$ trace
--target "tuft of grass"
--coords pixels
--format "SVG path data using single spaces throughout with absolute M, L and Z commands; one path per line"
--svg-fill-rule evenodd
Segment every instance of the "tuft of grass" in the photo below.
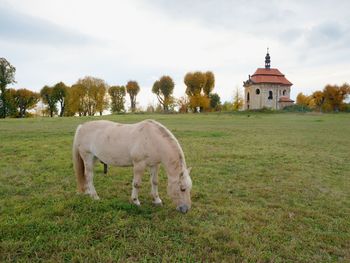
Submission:
M 169 115 L 127 114 L 98 117 L 11 119 L 0 120 L 0 262 L 44 261 L 49 262 L 181 261 L 190 262 L 206 261 L 247 262 L 350 262 L 350 114 L 334 114 L 268 113 L 250 112 L 233 114 L 177 114 Z M 108 174 L 104 177 L 102 164 L 96 165 L 94 182 L 101 201 L 96 201 L 75 193 L 76 186 L 71 159 L 71 146 L 75 130 L 79 124 L 90 120 L 107 119 L 123 123 L 131 123 L 152 118 L 162 123 L 172 131 L 182 145 L 188 166 L 192 166 L 193 189 L 192 194 L 193 208 L 187 215 L 177 213 L 166 193 L 166 176 L 163 168 L 160 173 L 160 194 L 164 202 L 163 207 L 155 207 L 151 204 L 149 177 L 146 173 L 140 193 L 141 207 L 135 207 L 128 202 L 131 192 L 132 168 L 110 167 Z

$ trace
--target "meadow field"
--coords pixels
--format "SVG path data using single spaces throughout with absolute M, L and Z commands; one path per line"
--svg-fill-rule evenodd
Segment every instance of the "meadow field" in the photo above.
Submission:
M 9 119 L 0 120 L 0 262 L 132 262 L 136 261 L 195 262 L 350 262 L 350 114 L 239 113 L 223 114 L 184 114 L 162 115 L 132 114 L 97 117 Z M 163 207 L 156 207 L 151 204 L 149 175 L 145 174 L 140 194 L 141 208 L 128 203 L 131 192 L 132 168 L 111 167 L 107 175 L 103 175 L 103 165 L 97 164 L 95 168 L 95 186 L 101 200 L 95 201 L 86 196 L 76 194 L 76 185 L 71 158 L 72 139 L 77 125 L 90 120 L 106 119 L 124 123 L 131 123 L 150 118 L 159 121 L 171 130 L 178 139 L 183 148 L 188 166 L 192 166 L 192 210 L 186 214 L 179 214 L 166 194 L 166 174 L 161 169 L 159 191 L 164 203 Z

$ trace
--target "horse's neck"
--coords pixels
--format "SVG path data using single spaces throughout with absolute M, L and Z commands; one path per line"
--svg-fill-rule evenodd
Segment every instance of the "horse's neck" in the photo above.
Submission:
M 175 176 L 179 176 L 180 174 L 186 166 L 184 156 L 181 150 L 177 151 L 176 151 L 169 154 L 164 154 L 162 160 L 164 166 L 167 172 L 168 176 L 172 176 L 171 177 Z

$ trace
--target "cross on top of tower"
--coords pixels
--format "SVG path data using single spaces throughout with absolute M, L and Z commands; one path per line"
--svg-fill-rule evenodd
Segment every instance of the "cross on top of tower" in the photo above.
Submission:
M 270 63 L 271 61 L 269 53 L 269 48 L 267 48 L 267 53 L 265 57 L 265 67 L 266 69 L 270 69 Z

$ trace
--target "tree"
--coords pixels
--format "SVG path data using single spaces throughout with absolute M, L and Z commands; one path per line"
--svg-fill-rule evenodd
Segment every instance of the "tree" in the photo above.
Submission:
M 184 96 L 177 99 L 176 104 L 177 104 L 179 108 L 179 112 L 182 113 L 187 113 L 188 111 L 189 105 L 189 101 L 187 96 Z
M 344 105 L 344 101 L 350 93 L 350 89 L 349 84 L 345 83 L 341 86 L 335 85 L 326 85 L 326 86 L 323 91 L 324 96 L 325 100 L 325 103 L 329 104 L 332 110 L 338 112 Z
M 68 90 L 68 96 L 67 100 L 66 111 L 65 111 L 67 116 L 74 116 L 77 112 L 79 116 L 86 116 L 88 113 L 87 107 L 88 101 L 88 92 L 86 86 L 85 86 L 81 84 L 75 84 L 69 89 Z
M 5 58 L 0 58 L 0 110 L 0 118 L 5 118 L 8 114 L 8 106 L 9 108 L 8 102 L 6 99 L 7 97 L 6 92 L 7 94 L 6 86 L 9 84 L 15 83 L 15 76 L 16 68 L 11 65 Z
M 193 73 L 187 73 L 184 78 L 184 82 L 186 86 L 186 93 L 189 98 L 189 104 L 194 113 L 198 112 L 198 107 L 201 112 L 208 108 L 209 108 L 210 102 L 209 96 L 211 92 L 214 88 L 215 82 L 214 74 L 209 71 L 205 73 L 197 71 Z
M 107 109 L 108 105 L 108 101 L 106 97 L 107 85 L 102 79 L 97 78 L 89 76 L 87 76 L 78 80 L 74 86 L 74 90 L 72 93 L 73 97 L 78 101 L 72 104 L 78 109 L 79 116 L 83 115 L 86 116 L 86 115 L 93 116 L 98 112 L 102 115 L 103 110 Z
M 92 90 L 94 90 L 93 95 L 94 95 L 93 97 L 96 102 L 96 111 L 102 116 L 104 109 L 105 111 L 108 107 L 108 100 L 106 96 L 107 90 L 107 86 L 103 81 L 103 84 L 101 83 Z
M 118 113 L 124 111 L 125 109 L 124 104 L 125 102 L 126 90 L 124 86 L 111 86 L 108 90 L 108 92 L 111 98 L 111 109 L 113 113 L 118 112 Z
M 208 71 L 205 73 L 206 79 L 206 83 L 203 89 L 204 94 L 205 94 L 208 98 L 210 94 L 214 88 L 215 84 L 215 78 L 214 74 L 210 71 Z
M 220 97 L 217 93 L 213 93 L 209 95 L 210 103 L 210 107 L 215 111 L 219 111 L 220 109 L 221 104 Z
M 18 107 L 15 99 L 17 91 L 15 89 L 11 88 L 10 88 L 6 90 L 5 95 L 5 100 L 7 104 L 7 110 L 6 108 L 7 116 L 14 117 L 18 117 Z
M 45 86 L 41 89 L 40 93 L 43 103 L 47 105 L 47 110 L 49 113 L 50 117 L 53 117 L 54 113 L 58 112 L 57 111 L 56 102 L 57 104 L 57 99 L 55 96 L 53 87 Z
M 198 107 L 201 113 L 202 112 L 210 108 L 210 97 L 209 99 L 206 95 L 198 94 L 200 95 L 196 95 L 189 97 L 189 105 L 190 107 L 195 113 L 198 112 Z
M 206 83 L 206 77 L 204 73 L 197 71 L 199 72 L 191 73 L 187 73 L 184 78 L 184 82 L 187 88 L 186 89 L 186 94 L 191 97 L 200 95 Z
M 296 104 L 300 106 L 301 106 L 302 110 L 305 108 L 306 109 L 312 108 L 314 104 L 313 96 L 312 95 L 310 96 L 304 95 L 304 94 L 300 92 L 297 96 L 296 100 Z
M 157 95 L 157 98 L 159 102 L 162 106 L 164 111 L 169 111 L 169 105 L 173 103 L 174 101 L 172 94 L 175 86 L 174 82 L 171 77 L 167 76 L 162 76 L 161 78 L 154 83 L 152 90 L 153 93 Z
M 325 99 L 324 94 L 322 91 L 316 91 L 310 96 L 312 96 L 315 107 L 319 108 L 318 109 L 318 111 L 322 112 L 322 107 L 324 103 Z
M 234 111 L 236 111 L 240 110 L 243 106 L 244 100 L 240 92 L 238 87 L 237 86 L 233 101 L 233 103 L 232 107 Z
M 19 112 L 19 117 L 22 118 L 26 116 L 27 112 L 27 110 L 34 108 L 38 102 L 40 98 L 40 96 L 38 93 L 31 91 L 27 89 L 18 89 L 15 94 L 14 97 L 17 108 L 18 106 Z
M 231 111 L 235 110 L 233 108 L 233 103 L 231 102 L 225 101 L 222 105 L 222 111 L 226 112 Z
M 58 82 L 53 88 L 53 95 L 59 103 L 60 105 L 60 111 L 59 115 L 61 118 L 64 114 L 68 92 L 68 87 L 62 82 Z
M 126 86 L 126 90 L 129 95 L 131 104 L 131 108 L 132 112 L 135 112 L 136 108 L 136 97 L 140 90 L 140 88 L 137 82 L 135 81 L 129 81 Z

